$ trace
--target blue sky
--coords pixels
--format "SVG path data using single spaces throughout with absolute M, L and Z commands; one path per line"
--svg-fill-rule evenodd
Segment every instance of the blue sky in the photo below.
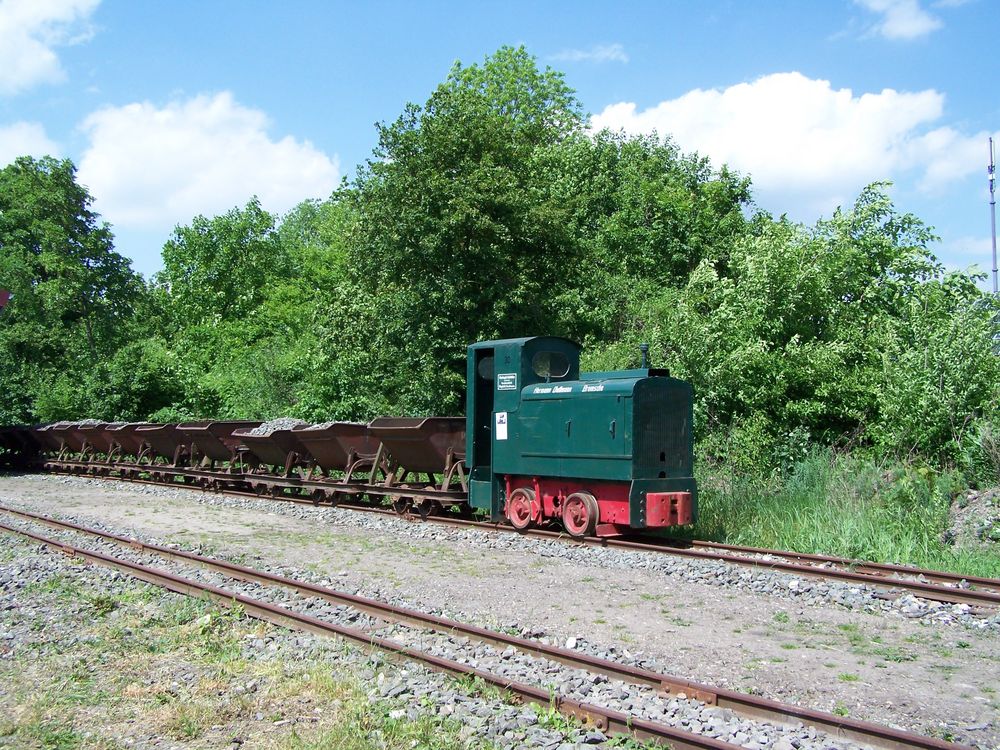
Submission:
M 102 216 L 113 225 L 117 247 L 146 275 L 160 268 L 159 251 L 175 225 L 241 205 L 255 193 L 267 209 L 281 214 L 305 198 L 324 197 L 372 151 L 377 121 L 395 119 L 408 101 L 422 103 L 456 60 L 476 63 L 503 45 L 524 45 L 540 62 L 564 72 L 596 126 L 671 135 L 683 150 L 700 152 L 752 176 L 759 206 L 810 223 L 853 201 L 863 184 L 891 179 L 898 208 L 920 215 L 943 238 L 935 253 L 951 267 L 991 267 L 986 173 L 987 137 L 1000 131 L 1000 92 L 995 55 L 1000 9 L 998 0 L 849 0 L 742 2 L 563 2 L 328 2 L 76 0 L 0 0 L 0 166 L 21 154 L 50 154 L 73 159 Z

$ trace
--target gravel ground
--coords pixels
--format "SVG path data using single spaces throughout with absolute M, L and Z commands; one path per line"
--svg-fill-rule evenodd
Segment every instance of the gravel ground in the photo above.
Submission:
M 1000 487 L 984 490 L 971 490 L 954 502 L 951 508 L 949 528 L 944 532 L 944 541 L 960 547 L 983 547 L 996 549 L 1000 554 Z
M 33 476 L 0 478 L 0 492 L 6 502 L 46 512 L 68 511 L 89 524 L 100 518 L 134 533 L 203 546 L 228 556 L 253 554 L 283 567 L 339 582 L 336 586 L 477 622 L 527 634 L 675 674 L 987 747 L 999 747 L 997 688 L 1000 658 L 996 635 L 998 621 L 972 617 L 960 608 L 931 606 L 914 599 L 889 604 L 861 588 L 641 553 L 573 548 L 561 543 L 415 524 L 396 518 L 144 486 L 119 487 L 91 480 Z M 485 652 L 473 658 L 508 661 Z M 626 698 L 645 710 L 640 696 Z M 758 742 L 750 731 L 746 742 Z
M 212 642 L 221 630 L 237 644 L 238 654 L 225 653 L 225 660 L 242 659 L 259 666 L 245 675 L 228 668 L 222 681 L 203 663 L 179 653 L 115 695 L 78 688 L 69 697 L 75 727 L 66 727 L 59 716 L 24 717 L 33 696 L 16 691 L 13 672 L 0 685 L 0 747 L 211 748 L 307 747 L 299 741 L 312 735 L 323 738 L 322 725 L 342 707 L 339 699 L 325 705 L 312 699 L 308 679 L 323 681 L 307 670 L 319 670 L 363 688 L 361 710 L 367 715 L 382 715 L 389 723 L 429 721 L 432 728 L 443 727 L 464 745 L 487 748 L 537 747 L 566 749 L 593 746 L 600 733 L 562 726 L 543 710 L 506 704 L 493 696 L 467 691 L 460 683 L 410 662 L 388 663 L 379 654 L 326 639 L 290 632 L 200 606 L 188 610 L 191 619 L 177 618 L 177 625 Z M 145 623 L 176 616 L 191 600 L 144 585 L 109 569 L 86 565 L 32 543 L 2 535 L 5 554 L 0 560 L 0 675 L 10 666 L 26 670 L 31 662 L 65 654 L 79 671 L 82 648 L 109 636 L 94 629 L 81 629 L 81 622 L 110 613 L 109 633 L 117 640 L 131 639 L 135 633 L 114 623 L 125 620 L 122 602 L 141 601 Z M 108 724 L 109 712 L 74 710 L 87 704 L 153 696 L 153 705 L 179 705 L 174 717 L 154 708 Z M 426 742 L 386 743 L 383 728 L 369 727 L 372 742 L 359 747 L 427 747 Z M 76 671 L 66 679 L 85 683 L 109 679 L 95 663 L 84 677 Z M 210 706 L 196 696 L 196 686 L 208 679 L 214 699 Z M 200 712 L 184 711 L 184 706 L 200 700 Z M 293 690 L 274 688 L 305 677 Z M 272 693 L 291 694 L 292 700 L 281 700 Z M 219 647 L 199 639 L 201 648 Z M 336 747 L 320 741 L 315 747 Z
M 137 553 L 114 544 L 71 532 L 55 531 L 17 518 L 11 525 L 55 538 L 64 543 L 166 570 L 240 594 L 275 603 L 342 626 L 354 628 L 515 681 L 542 687 L 557 695 L 627 713 L 635 717 L 682 728 L 754 750 L 772 747 L 812 750 L 857 748 L 856 744 L 837 739 L 801 725 L 789 728 L 739 717 L 731 712 L 681 698 L 663 698 L 650 688 L 630 685 L 520 653 L 513 648 L 501 650 L 460 637 L 385 622 L 348 607 L 284 590 L 234 580 L 224 575 L 167 559 L 154 554 Z M 391 699 L 414 691 L 413 679 L 408 676 L 388 680 L 378 689 L 382 697 Z M 603 741 L 595 731 L 588 742 L 597 744 Z M 522 736 L 517 738 L 523 747 L 535 743 Z M 118 533 L 123 530 L 105 527 L 101 530 Z

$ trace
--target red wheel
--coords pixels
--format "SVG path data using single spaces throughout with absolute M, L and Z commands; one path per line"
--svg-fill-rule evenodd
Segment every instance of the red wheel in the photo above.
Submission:
M 584 492 L 570 494 L 563 504 L 562 516 L 563 524 L 569 534 L 576 537 L 582 537 L 592 533 L 598 520 L 599 508 L 596 500 L 593 495 Z
M 531 526 L 536 519 L 537 511 L 536 495 L 532 489 L 518 488 L 512 492 L 506 504 L 505 515 L 512 525 L 519 530 L 524 530 Z

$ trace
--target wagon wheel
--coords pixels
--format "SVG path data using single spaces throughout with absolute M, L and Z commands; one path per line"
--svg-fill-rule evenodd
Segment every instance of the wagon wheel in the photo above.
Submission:
M 392 506 L 394 510 L 398 515 L 403 516 L 407 515 L 412 507 L 413 501 L 411 497 L 395 496 L 392 501 Z
M 518 488 L 512 492 L 506 503 L 505 512 L 506 517 L 515 528 L 519 530 L 527 529 L 537 520 L 538 510 L 536 494 L 533 490 L 525 488 Z
M 598 520 L 599 512 L 599 506 L 594 496 L 586 492 L 578 492 L 568 496 L 563 504 L 562 516 L 563 524 L 569 534 L 575 537 L 582 537 L 592 533 Z
M 414 508 L 422 521 L 430 517 L 438 515 L 442 512 L 442 505 L 438 500 L 428 499 L 421 503 L 414 505 Z

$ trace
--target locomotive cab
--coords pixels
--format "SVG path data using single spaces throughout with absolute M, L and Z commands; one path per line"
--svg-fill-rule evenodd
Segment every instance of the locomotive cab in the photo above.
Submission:
M 558 520 L 573 535 L 616 535 L 630 529 L 660 528 L 693 523 L 697 491 L 693 477 L 692 388 L 663 370 L 640 369 L 580 374 L 578 344 L 552 336 L 479 343 L 470 347 L 468 357 L 467 456 L 471 469 L 470 505 L 489 512 L 494 521 L 505 518 L 519 528 Z
M 469 346 L 467 365 L 466 444 L 466 463 L 470 467 L 469 500 L 472 507 L 488 511 L 495 521 L 503 518 L 504 490 L 493 466 L 508 467 L 515 457 L 517 439 L 516 430 L 511 428 L 511 418 L 516 418 L 520 405 L 522 388 L 529 385 L 575 380 L 579 375 L 580 346 L 574 342 L 560 337 L 529 337 L 525 338 L 480 342 Z

